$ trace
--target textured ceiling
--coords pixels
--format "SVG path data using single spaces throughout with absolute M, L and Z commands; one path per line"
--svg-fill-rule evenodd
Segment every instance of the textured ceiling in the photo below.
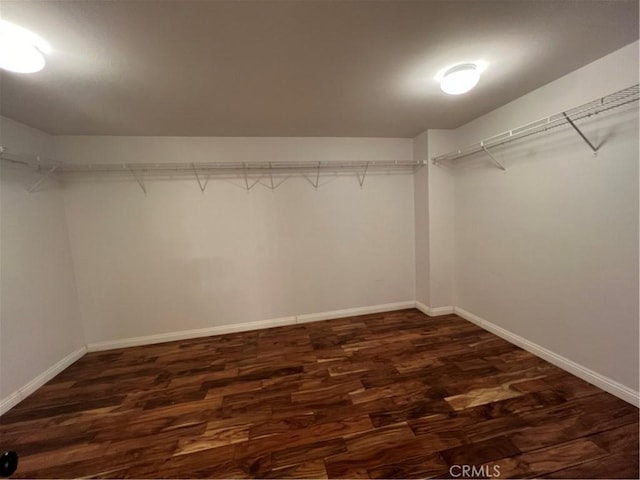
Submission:
M 48 40 L 54 49 L 44 71 L 32 75 L 0 74 L 1 114 L 53 134 L 217 136 L 413 136 L 428 128 L 454 128 L 638 39 L 638 1 L 526 1 L 241 1 L 56 1 L 2 0 L 0 7 L 2 18 L 32 29 Z M 482 59 L 489 65 L 476 89 L 466 95 L 455 97 L 444 95 L 433 78 L 439 70 L 454 63 Z

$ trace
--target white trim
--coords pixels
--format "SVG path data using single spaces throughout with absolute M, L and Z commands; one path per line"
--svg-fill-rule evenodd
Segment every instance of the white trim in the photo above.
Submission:
M 250 322 L 223 325 L 199 329 L 173 332 L 91 343 L 87 345 L 88 352 L 92 352 L 159 343 L 195 338 L 268 328 L 346 317 L 411 308 L 415 307 L 415 301 L 401 302 L 331 311 Z
M 428 306 L 418 301 L 416 301 L 415 304 L 415 308 L 416 308 L 426 315 L 429 315 L 430 309 Z
M 459 307 L 455 307 L 455 313 L 461 317 L 502 338 L 520 347 L 586 381 L 628 402 L 635 406 L 640 406 L 640 392 L 634 390 L 624 385 L 575 362 L 524 338 L 509 331 Z
M 93 352 L 144 345 L 148 345 L 181 340 L 233 333 L 295 324 L 295 316 L 274 319 L 234 324 L 230 324 L 191 330 L 173 332 L 143 336 L 91 343 L 87 345 L 88 352 Z
M 355 316 L 399 310 L 413 308 L 415 307 L 415 301 L 406 301 L 404 302 L 399 302 L 365 307 L 361 307 L 346 309 L 317 313 L 298 315 L 296 318 L 296 323 L 304 323 Z
M 455 310 L 455 307 L 451 306 L 436 307 L 434 308 L 428 306 L 416 300 L 415 304 L 415 308 L 416 308 L 424 313 L 429 316 L 439 316 L 444 315 L 453 314 Z
M 4 398 L 0 399 L 0 416 L 5 413 L 49 381 L 69 366 L 79 359 L 87 352 L 87 348 L 84 346 L 65 357 L 20 388 L 16 391 Z
M 445 306 L 441 307 L 431 307 L 430 310 L 430 315 L 433 316 L 440 316 L 444 315 L 453 314 L 455 310 L 453 306 Z

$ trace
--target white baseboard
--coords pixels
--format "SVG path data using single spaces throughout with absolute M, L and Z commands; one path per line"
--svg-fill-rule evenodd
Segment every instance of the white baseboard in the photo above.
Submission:
M 299 315 L 296 318 L 296 323 L 305 323 L 332 319 L 377 313 L 413 308 L 415 307 L 415 301 L 406 301 L 404 302 L 399 302 L 365 307 L 361 307 L 316 313 Z
M 65 357 L 13 393 L 4 398 L 0 399 L 0 415 L 2 415 L 26 398 L 61 372 L 80 358 L 87 352 L 87 348 L 84 346 Z
M 192 330 L 174 332 L 91 343 L 87 344 L 87 351 L 92 352 L 159 343 L 195 338 L 268 328 L 332 319 L 411 308 L 415 307 L 415 301 L 407 301 L 394 303 L 324 312 L 291 316 L 258 321 L 224 325 Z
M 225 334 L 288 325 L 295 324 L 295 316 L 236 324 L 232 324 L 189 330 L 135 337 L 91 343 L 87 344 L 87 351 L 92 352 L 160 343 Z
M 594 371 L 524 338 L 509 331 L 459 307 L 455 307 L 455 313 L 461 317 L 502 338 L 578 377 L 622 399 L 635 406 L 640 406 L 640 392 L 634 390 L 624 385 Z
M 450 314 L 453 314 L 455 310 L 453 306 L 449 306 L 437 307 L 433 308 L 426 305 L 416 300 L 415 304 L 415 308 L 416 308 L 424 313 L 429 316 L 438 316 Z

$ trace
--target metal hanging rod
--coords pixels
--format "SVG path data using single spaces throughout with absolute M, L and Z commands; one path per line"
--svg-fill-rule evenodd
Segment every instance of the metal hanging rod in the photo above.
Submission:
M 576 124 L 580 121 L 602 113 L 609 112 L 639 102 L 640 85 L 637 84 L 627 88 L 576 107 L 501 133 L 487 138 L 461 149 L 431 158 L 435 165 L 456 160 L 482 152 L 486 153 L 496 165 L 504 171 L 505 167 L 495 159 L 488 149 L 498 147 L 517 140 L 544 133 L 559 128 L 569 126 L 573 128 L 595 155 L 600 145 L 594 145 Z
M 389 170 L 397 170 L 401 169 L 410 170 L 425 164 L 425 160 L 382 160 L 354 161 L 292 162 L 196 162 L 152 163 L 148 162 L 124 163 L 86 163 L 86 164 L 43 161 L 8 151 L 5 147 L 0 147 L 0 159 L 13 163 L 36 169 L 50 168 L 56 164 L 56 176 L 71 174 L 123 173 L 132 171 L 149 175 L 158 174 L 187 174 L 192 175 L 196 172 L 201 175 L 205 175 L 248 172 L 253 174 L 258 173 L 315 173 L 318 169 L 323 172 L 345 171 L 360 172 L 366 169 Z
M 208 175 L 242 173 L 254 174 L 259 173 L 267 175 L 271 173 L 275 174 L 290 173 L 314 174 L 319 171 L 324 172 L 346 171 L 359 172 L 366 168 L 381 170 L 414 169 L 425 163 L 424 161 L 401 161 L 362 161 L 334 162 L 330 161 L 322 162 L 211 162 L 169 163 L 140 163 L 110 164 L 69 164 L 61 163 L 57 169 L 58 174 L 109 173 L 120 173 L 124 170 L 128 170 L 151 175 L 156 174 L 193 174 L 195 169 L 199 174 Z

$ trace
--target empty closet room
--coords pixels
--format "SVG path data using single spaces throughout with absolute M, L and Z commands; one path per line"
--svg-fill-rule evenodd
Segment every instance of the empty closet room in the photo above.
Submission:
M 212 1 L 1 0 L 0 5 L 0 477 L 27 478 L 638 478 L 639 384 L 639 5 L 637 1 Z

